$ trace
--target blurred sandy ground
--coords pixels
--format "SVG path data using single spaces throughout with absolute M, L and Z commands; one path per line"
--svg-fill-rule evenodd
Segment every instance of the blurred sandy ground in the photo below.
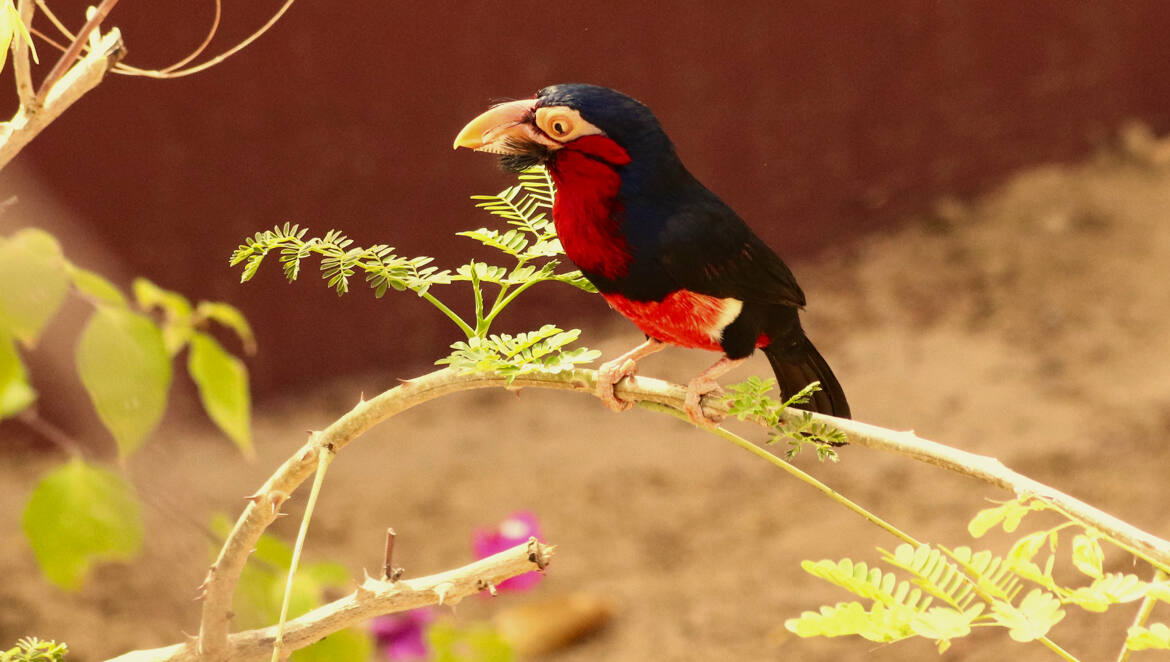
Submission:
M 1167 471 L 1170 467 L 1170 297 L 1165 293 L 1170 242 L 1170 173 L 1158 143 L 1131 129 L 1124 149 L 1109 150 L 1081 166 L 1031 168 L 972 204 L 946 199 L 893 235 L 874 236 L 794 269 L 810 300 L 805 326 L 840 376 L 859 418 L 990 455 L 1164 537 L 1170 534 Z M 341 561 L 357 576 L 380 565 L 385 526 L 398 529 L 398 562 L 413 576 L 441 570 L 470 560 L 469 532 L 521 508 L 535 511 L 559 553 L 539 591 L 546 595 L 581 590 L 613 600 L 618 613 L 610 627 L 549 661 L 806 659 L 871 660 L 936 659 L 928 642 L 912 641 L 885 646 L 855 639 L 799 640 L 783 631 L 784 618 L 850 597 L 800 571 L 801 559 L 877 557 L 874 546 L 893 547 L 895 540 L 757 459 L 674 420 L 641 411 L 612 415 L 593 400 L 564 392 L 465 393 L 412 410 L 381 426 L 344 452 L 332 466 L 308 544 L 309 558 Z M 171 422 L 131 463 L 130 471 L 148 503 L 150 542 L 140 563 L 102 567 L 79 595 L 45 588 L 20 537 L 0 542 L 4 581 L 0 641 L 28 634 L 68 641 L 78 662 L 171 642 L 197 629 L 198 607 L 191 601 L 211 554 L 202 526 L 215 511 L 234 515 L 277 462 L 366 393 L 400 375 L 377 373 L 263 405 L 255 414 L 259 459 L 249 466 L 204 423 Z M 954 546 L 970 543 L 964 525 L 974 512 L 1005 493 L 901 458 L 846 447 L 839 465 L 819 465 L 809 456 L 797 461 L 843 493 L 923 539 Z M 1133 611 L 1132 605 L 1088 618 L 1073 608 L 1051 636 L 1083 659 L 1113 659 Z M 16 531 L 25 494 L 50 458 L 13 438 L 1 460 L 0 531 Z M 1001 630 L 989 628 L 953 645 L 948 660 L 1051 660 L 1042 646 L 1013 644 Z M 711 355 L 674 349 L 644 362 L 643 373 L 682 381 L 712 361 Z M 618 353 L 641 339 L 633 328 L 616 322 L 585 329 L 582 343 Z M 524 595 L 461 604 L 455 618 L 471 621 Z M 275 531 L 292 538 L 305 495 L 298 492 Z M 759 356 L 732 377 L 769 373 Z M 1110 570 L 1135 570 L 1121 554 L 1110 553 Z

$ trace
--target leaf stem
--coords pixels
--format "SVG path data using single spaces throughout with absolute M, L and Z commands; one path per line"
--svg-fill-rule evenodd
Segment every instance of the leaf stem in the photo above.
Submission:
M 473 289 L 475 313 L 476 325 L 474 333 L 478 337 L 483 337 L 486 333 L 486 325 L 483 315 L 484 302 L 481 282 L 476 269 L 476 263 L 471 260 L 469 271 L 470 280 Z
M 428 292 L 423 292 L 420 296 L 429 302 L 456 324 L 468 339 L 475 337 L 476 331 L 469 325 L 458 315 L 437 298 Z
M 1079 659 L 1064 649 L 1046 636 L 1037 639 L 1037 641 L 1045 646 L 1055 653 L 1060 657 L 1068 662 L 1080 662 Z
M 317 450 L 317 468 L 313 484 L 308 499 L 295 545 L 290 565 L 273 647 L 271 662 L 279 662 L 283 645 L 283 637 L 293 590 L 293 584 L 300 557 L 313 511 L 322 486 L 326 471 L 335 454 L 333 448 L 327 444 Z
M 500 312 L 505 308 L 520 294 L 533 285 L 542 282 L 555 279 L 537 279 L 528 281 L 519 285 L 518 287 L 505 297 L 503 295 L 505 290 L 501 290 L 500 296 L 485 319 L 486 324 L 489 326 Z
M 789 462 L 773 454 L 744 438 L 721 427 L 716 427 L 708 431 L 765 460 L 789 473 L 793 476 L 820 491 L 832 500 L 852 511 L 896 537 L 909 544 L 917 547 L 922 544 L 911 536 L 828 486 Z M 641 401 L 640 406 L 649 410 L 667 414 L 688 422 L 688 416 L 676 408 L 655 402 Z

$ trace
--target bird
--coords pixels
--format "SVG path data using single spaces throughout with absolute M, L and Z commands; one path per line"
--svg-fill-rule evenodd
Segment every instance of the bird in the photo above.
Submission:
M 457 135 L 454 146 L 497 155 L 503 169 L 516 173 L 537 165 L 545 166 L 555 185 L 552 219 L 565 254 L 612 307 L 645 333 L 646 341 L 598 368 L 597 395 L 608 408 L 622 412 L 635 404 L 617 397 L 613 387 L 624 378 L 635 379 L 640 360 L 671 345 L 720 352 L 723 357 L 688 382 L 683 409 L 693 423 L 710 428 L 719 422 L 702 411 L 703 396 L 723 393 L 717 380 L 760 349 L 768 359 L 785 400 L 815 381 L 821 386 L 801 408 L 843 418 L 851 416 L 843 389 L 830 367 L 805 334 L 798 315 L 807 302 L 790 269 L 733 209 L 694 177 L 684 165 L 656 116 L 644 103 L 607 87 L 580 82 L 546 86 L 530 98 L 498 103 L 470 121 Z

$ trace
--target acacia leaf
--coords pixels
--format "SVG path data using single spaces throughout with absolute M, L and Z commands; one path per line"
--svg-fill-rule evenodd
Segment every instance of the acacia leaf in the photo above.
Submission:
M 1131 626 L 1127 632 L 1126 646 L 1131 650 L 1170 649 L 1170 627 L 1162 623 L 1153 623 L 1147 627 L 1143 626 Z
M 1103 569 L 1104 553 L 1096 537 L 1081 534 L 1077 534 L 1073 539 L 1072 562 L 1076 568 L 1090 577 L 1097 579 L 1103 577 Z
M 1065 613 L 1061 608 L 1061 602 L 1052 594 L 1037 588 L 1029 592 L 1016 607 L 1009 603 L 997 600 L 992 603 L 992 616 L 995 622 L 1007 628 L 1012 639 L 1021 642 L 1032 641 L 1046 635 L 1050 628 L 1063 619 Z

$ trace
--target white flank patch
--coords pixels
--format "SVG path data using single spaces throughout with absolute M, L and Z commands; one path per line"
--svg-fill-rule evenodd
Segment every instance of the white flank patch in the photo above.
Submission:
M 736 320 L 742 310 L 743 305 L 743 301 L 733 298 L 726 298 L 718 300 L 723 304 L 719 316 L 709 331 L 709 336 L 716 341 L 721 341 L 724 329 Z

